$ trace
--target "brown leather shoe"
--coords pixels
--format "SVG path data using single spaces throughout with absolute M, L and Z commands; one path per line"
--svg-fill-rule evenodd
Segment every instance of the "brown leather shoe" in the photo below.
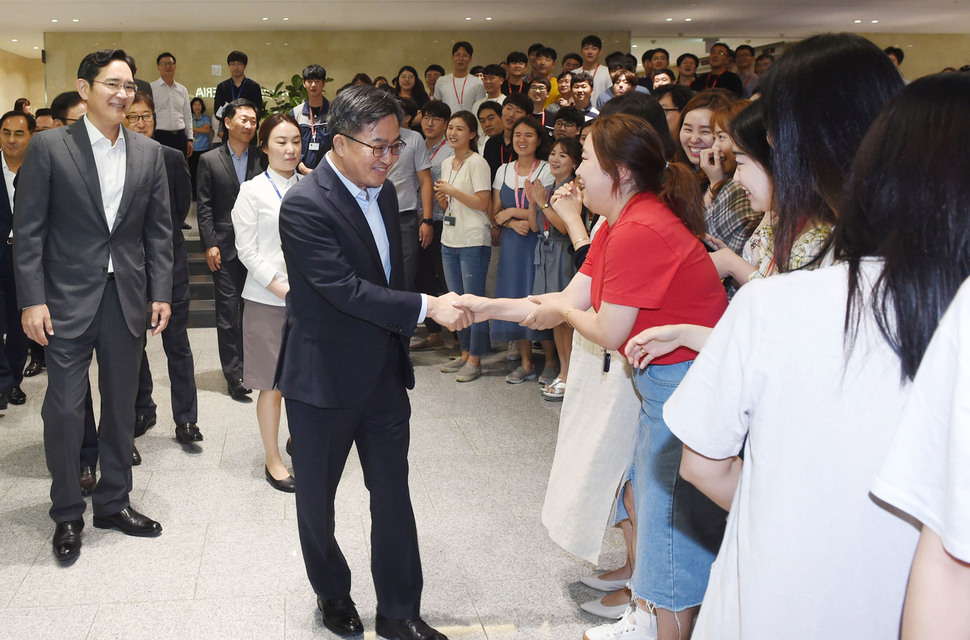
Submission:
M 80 485 L 82 496 L 90 496 L 96 488 L 97 482 L 96 472 L 94 467 L 85 467 L 81 469 L 80 480 Z

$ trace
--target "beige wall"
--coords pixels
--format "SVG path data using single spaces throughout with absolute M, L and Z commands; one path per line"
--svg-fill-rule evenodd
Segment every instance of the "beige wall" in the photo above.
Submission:
M 34 110 L 46 106 L 44 87 L 44 66 L 40 60 L 25 58 L 6 51 L 0 50 L 0 113 L 5 113 L 13 108 L 15 100 L 22 97 L 28 98 Z
M 905 78 L 912 80 L 930 74 L 939 72 L 947 66 L 958 68 L 970 62 L 970 35 L 952 34 L 862 34 L 881 48 L 892 46 L 900 47 L 904 53 L 904 59 L 901 70 Z
M 404 64 L 410 64 L 422 73 L 428 64 L 437 63 L 450 72 L 452 43 L 467 39 L 475 48 L 473 63 L 483 64 L 502 61 L 510 50 L 524 50 L 536 39 L 556 49 L 560 57 L 569 52 L 578 52 L 580 41 L 587 32 L 475 32 L 333 31 L 311 32 L 280 31 L 276 32 L 167 33 L 123 32 L 91 33 L 45 33 L 45 47 L 47 54 L 47 87 L 51 96 L 73 88 L 78 63 L 86 53 L 103 48 L 123 48 L 137 60 L 140 78 L 150 81 L 158 78 L 155 59 L 162 51 L 170 51 L 178 58 L 176 80 L 185 85 L 193 96 L 199 88 L 212 87 L 227 78 L 226 54 L 236 48 L 249 55 L 247 75 L 269 89 L 297 74 L 309 63 L 321 63 L 335 82 L 327 91 L 330 96 L 358 72 L 391 77 Z M 630 31 L 599 32 L 604 41 L 604 54 L 616 50 L 630 51 Z M 212 76 L 211 65 L 222 65 L 222 76 Z M 211 110 L 211 98 L 206 101 Z

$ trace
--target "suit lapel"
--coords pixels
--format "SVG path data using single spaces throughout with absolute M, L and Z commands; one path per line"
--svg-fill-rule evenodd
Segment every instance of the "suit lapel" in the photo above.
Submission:
M 122 219 L 126 215 L 135 192 L 139 179 L 142 174 L 144 161 L 144 155 L 141 149 L 131 144 L 133 135 L 141 135 L 137 134 L 129 135 L 128 129 L 122 128 L 122 132 L 125 142 L 126 164 L 125 182 L 121 200 L 112 231 L 117 228 Z
M 318 175 L 319 184 L 328 191 L 328 199 L 331 205 L 343 218 L 349 222 L 368 251 L 383 277 L 383 266 L 377 246 L 370 228 L 357 202 L 337 176 L 327 161 L 321 163 L 313 173 Z
M 220 158 L 222 161 L 223 166 L 233 184 L 238 188 L 240 185 L 235 169 L 231 155 L 231 152 L 228 143 L 223 144 L 224 150 L 221 154 Z
M 104 210 L 97 168 L 85 124 L 81 120 L 68 127 L 64 140 L 70 154 L 78 170 L 79 176 L 84 183 L 95 207 L 100 214 L 100 219 L 107 229 L 106 215 Z

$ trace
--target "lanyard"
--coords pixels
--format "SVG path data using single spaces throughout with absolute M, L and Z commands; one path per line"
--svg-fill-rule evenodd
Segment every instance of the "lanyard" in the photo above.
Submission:
M 524 191 L 524 187 L 521 191 L 518 186 L 519 176 L 519 163 L 517 160 L 514 166 L 515 184 L 513 192 L 517 208 L 525 209 L 528 202 Z M 527 179 L 531 178 L 533 172 L 538 164 L 538 160 L 535 159 L 528 173 Z
M 312 106 L 310 106 L 308 101 L 307 106 L 309 113 L 310 118 L 311 137 L 311 141 L 316 141 L 315 132 L 315 128 L 314 115 L 312 110 Z M 322 105 L 321 108 L 322 111 Z
M 437 154 L 441 149 L 444 146 L 445 140 L 444 136 L 434 148 L 434 152 L 430 155 L 430 160 L 433 160 Z
M 236 89 L 234 83 L 230 80 L 230 86 L 232 99 L 235 100 L 242 96 L 242 90 L 246 82 L 247 78 L 244 77 L 242 82 L 239 87 L 239 94 L 236 93 Z
M 278 196 L 282 202 L 283 197 L 279 190 L 277 186 L 270 176 L 268 170 L 264 174 Z
M 459 106 L 463 106 L 463 96 L 465 87 L 467 83 L 468 76 L 466 75 L 464 78 L 463 84 L 460 97 L 459 98 L 457 87 L 454 76 L 452 78 L 453 86 L 458 103 Z
M 726 68 L 724 71 L 720 72 L 717 76 L 713 76 L 713 84 L 711 81 L 712 76 L 709 72 L 706 84 L 707 89 L 713 88 L 717 86 L 717 82 L 720 78 L 726 71 Z

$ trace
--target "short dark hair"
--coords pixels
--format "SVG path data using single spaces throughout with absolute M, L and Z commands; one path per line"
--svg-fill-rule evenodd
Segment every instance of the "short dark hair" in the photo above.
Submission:
M 773 62 L 775 61 L 775 57 L 771 54 L 766 52 L 757 56 L 756 61 L 766 60 L 770 60 Z
M 530 55 L 534 54 L 537 55 L 540 50 L 546 46 L 541 43 L 533 43 L 528 47 L 527 52 Z
M 452 114 L 449 104 L 439 100 L 430 100 L 421 107 L 422 114 L 437 118 L 441 118 L 447 120 Z
M 624 54 L 622 53 L 615 57 L 607 63 L 608 70 L 611 72 L 621 68 L 631 72 L 635 72 L 637 64 L 637 61 L 635 57 L 629 54 Z
M 521 109 L 527 113 L 531 113 L 534 107 L 527 94 L 515 92 L 508 96 L 502 106 L 510 104 Z
M 544 78 L 533 78 L 529 81 L 529 85 L 530 89 L 533 84 L 540 84 L 544 86 L 547 91 L 551 91 L 551 85 L 550 81 Z
M 507 71 L 500 65 L 496 64 L 490 64 L 485 66 L 483 71 L 483 75 L 500 77 L 504 80 L 507 76 Z
M 0 116 L 0 128 L 9 118 L 16 117 L 22 117 L 26 119 L 28 131 L 32 134 L 36 129 L 36 120 L 32 115 L 22 112 L 23 111 L 12 110 Z
M 676 146 L 670 132 L 665 112 L 656 97 L 640 92 L 632 91 L 615 97 L 605 103 L 600 111 L 600 117 L 618 113 L 624 113 L 638 117 L 649 123 L 661 139 L 665 158 L 673 162 L 676 150 Z
M 714 47 L 723 47 L 727 52 L 728 56 L 733 56 L 734 54 L 733 50 L 726 43 L 720 42 L 716 42 L 709 48 L 709 52 L 713 51 Z
M 508 54 L 506 58 L 506 64 L 519 63 L 528 63 L 529 61 L 528 55 L 526 53 L 519 51 L 513 51 Z
M 894 46 L 889 46 L 884 49 L 884 53 L 895 57 L 898 64 L 902 64 L 904 57 L 904 53 L 902 49 L 898 47 Z
M 50 109 L 52 117 L 56 120 L 60 120 L 64 125 L 66 120 L 67 112 L 75 106 L 84 102 L 80 95 L 77 91 L 68 91 L 58 95 L 52 100 Z
M 151 94 L 141 91 L 137 91 L 133 98 L 132 105 L 139 103 L 145 103 L 154 114 L 155 110 L 155 106 L 153 98 Z
M 584 59 L 577 53 L 568 53 L 563 56 L 562 61 L 564 64 L 568 60 L 574 60 L 582 65 Z
M 326 81 L 327 73 L 325 68 L 318 64 L 310 64 L 303 69 L 302 74 L 302 78 L 304 81 L 309 80 L 319 80 Z
M 241 62 L 244 66 L 248 66 L 248 56 L 243 52 L 235 50 L 228 54 L 227 59 L 227 64 L 230 64 L 234 62 Z
M 551 59 L 554 63 L 557 59 L 557 54 L 556 50 L 551 47 L 544 46 L 538 50 L 535 57 L 543 57 Z
M 595 35 L 588 35 L 582 39 L 581 43 L 581 47 L 584 47 L 588 45 L 592 45 L 602 50 L 602 39 Z
M 435 64 L 431 64 L 425 69 L 424 75 L 427 75 L 431 71 L 438 71 L 441 75 L 445 75 L 445 70 L 441 65 Z
M 659 101 L 661 97 L 669 93 L 674 106 L 681 111 L 696 93 L 687 86 L 676 84 L 668 84 L 653 89 L 651 94 Z
M 405 116 L 409 116 L 413 120 L 419 110 L 418 104 L 412 98 L 404 98 L 400 96 L 397 96 Z
M 469 55 L 469 56 L 473 56 L 474 51 L 473 47 L 470 42 L 464 41 L 458 41 L 453 45 L 452 50 L 452 55 L 458 52 L 459 48 L 464 48 Z
M 125 62 L 132 71 L 132 75 L 134 75 L 133 67 L 134 63 L 125 51 L 120 49 L 106 49 L 87 54 L 82 60 L 78 68 L 77 77 L 86 81 L 91 84 L 97 76 L 101 69 L 107 66 L 112 62 L 118 60 Z
M 483 110 L 493 110 L 497 115 L 501 116 L 502 106 L 501 104 L 495 101 L 491 100 L 487 100 L 478 107 L 476 115 L 480 117 Z
M 476 65 L 471 67 L 469 71 L 470 75 L 477 75 L 481 74 L 484 75 L 484 71 L 485 67 L 482 65 Z
M 689 58 L 694 60 L 696 66 L 699 66 L 700 62 L 699 57 L 694 54 L 690 53 L 686 53 L 679 55 L 676 61 L 676 65 L 679 66 L 683 63 L 684 60 Z
M 206 106 L 204 101 L 199 97 L 193 97 L 190 103 L 190 109 L 197 101 L 201 105 L 201 109 L 200 113 L 206 113 Z
M 577 137 L 567 137 L 561 139 L 555 140 L 551 148 L 553 148 L 558 145 L 562 146 L 563 150 L 574 163 L 577 168 L 582 161 L 582 146 Z
M 665 75 L 671 79 L 671 83 L 675 83 L 677 79 L 674 71 L 668 68 L 657 70 L 653 75 Z
M 258 118 L 259 110 L 250 100 L 243 98 L 239 98 L 228 103 L 224 106 L 222 120 L 224 125 L 226 120 L 231 120 L 234 116 L 237 110 L 241 108 L 248 108 L 252 109 Z
M 562 107 L 556 114 L 555 121 L 564 120 L 573 124 L 578 127 L 582 127 L 585 121 L 585 114 L 575 106 L 569 105 L 571 106 Z
M 340 134 L 347 136 L 355 136 L 366 127 L 374 124 L 390 115 L 395 116 L 399 127 L 403 120 L 403 110 L 393 94 L 369 85 L 359 85 L 348 88 L 337 95 L 331 105 L 328 115 L 328 126 L 332 136 Z
M 168 52 L 163 52 L 157 56 L 156 61 L 156 65 L 160 64 L 161 60 L 166 57 L 171 57 L 174 63 L 178 63 L 175 57 L 172 53 Z
M 753 57 L 756 52 L 752 46 L 745 44 L 740 44 L 735 50 L 735 55 L 742 50 L 746 50 L 750 52 Z
M 577 83 L 588 83 L 592 88 L 593 84 L 593 80 L 592 76 L 584 71 L 580 70 L 576 70 L 571 72 L 572 78 L 572 84 L 574 85 Z
M 260 125 L 257 136 L 258 144 L 258 148 L 262 151 L 264 151 L 273 129 L 283 123 L 289 123 L 296 127 L 297 131 L 301 131 L 299 125 L 295 118 L 289 113 L 278 113 L 270 116 Z
M 53 117 L 52 109 L 48 108 L 41 108 L 37 109 L 34 115 L 36 119 L 42 117 L 49 116 Z
M 658 52 L 662 52 L 667 58 L 669 62 L 670 56 L 669 52 L 666 49 L 662 48 L 655 48 L 651 53 L 651 57 L 657 53 Z

